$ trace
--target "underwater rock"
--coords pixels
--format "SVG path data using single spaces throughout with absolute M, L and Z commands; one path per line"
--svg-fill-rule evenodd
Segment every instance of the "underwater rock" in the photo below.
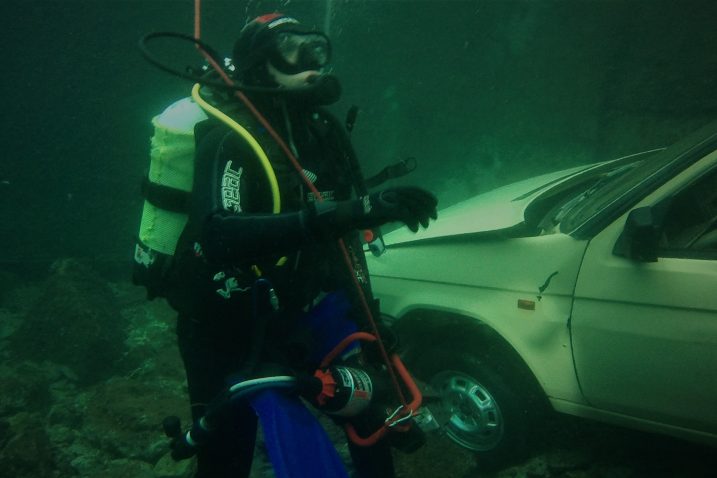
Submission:
M 116 363 L 123 357 L 127 323 L 119 312 L 114 296 L 104 280 L 88 266 L 75 259 L 63 259 L 55 262 L 51 268 L 50 273 L 18 329 L 9 339 L 11 351 L 17 358 L 38 361 L 48 360 L 69 367 L 77 376 L 80 383 L 93 383 L 118 373 Z
M 13 289 L 20 283 L 19 277 L 11 272 L 0 268 L 0 305 L 4 306 L 7 294 Z
M 11 437 L 11 427 L 9 422 L 5 420 L 0 419 L 0 449 L 1 451 L 7 442 Z
M 0 365 L 0 390 L 4 391 L 0 395 L 0 417 L 5 417 L 21 411 L 44 409 L 49 406 L 50 396 L 48 385 L 50 379 L 40 366 L 27 362 L 16 364 L 12 368 L 9 363 Z
M 149 464 L 139 461 L 124 459 L 116 459 L 118 460 L 113 460 L 100 470 L 84 476 L 88 478 L 156 478 Z
M 7 309 L 0 309 L 0 341 L 1 341 L 12 335 L 17 329 L 21 323 L 21 319 L 20 315 L 12 312 Z M 3 355 L 5 355 L 5 350 L 3 350 Z M 0 346 L 1 349 L 5 347 Z
M 591 462 L 595 461 L 595 457 L 591 455 L 590 450 L 578 447 L 569 449 L 557 449 L 547 453 L 545 457 L 548 468 L 553 475 L 575 471 L 589 469 Z
M 51 444 L 40 419 L 32 414 L 23 412 L 13 416 L 6 422 L 4 434 L 8 436 L 0 452 L 0 465 L 4 476 L 16 478 L 47 477 L 52 476 L 51 472 L 55 469 Z
M 127 338 L 125 342 L 126 352 L 123 361 L 133 378 L 148 378 L 155 381 L 159 377 L 182 385 L 185 380 L 184 367 L 178 350 L 175 330 L 176 324 L 176 313 L 163 301 L 156 300 L 145 304 L 133 305 L 122 310 L 122 314 L 129 325 Z
M 103 384 L 96 385 L 87 402 L 82 431 L 83 437 L 93 443 L 95 447 L 112 456 L 131 458 L 154 464 L 169 448 L 169 442 L 162 431 L 161 422 L 168 415 L 179 415 L 187 424 L 188 406 L 184 395 L 176 393 L 174 388 L 161 382 L 143 382 L 128 378 L 115 378 Z
M 171 457 L 169 452 L 162 457 L 155 465 L 153 469 L 155 478 L 188 478 L 192 476 L 195 470 L 195 460 L 190 460 L 174 461 Z

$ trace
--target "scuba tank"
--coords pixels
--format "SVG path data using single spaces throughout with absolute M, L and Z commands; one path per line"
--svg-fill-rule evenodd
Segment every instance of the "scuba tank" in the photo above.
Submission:
M 306 398 L 319 409 L 329 414 L 344 417 L 349 417 L 357 415 L 367 409 L 374 397 L 374 389 L 375 379 L 372 379 L 367 371 L 355 367 L 333 366 L 327 369 L 316 371 L 314 375 L 315 385 L 310 390 L 320 384 L 321 386 L 320 392 L 313 395 L 307 394 Z
M 149 299 L 159 296 L 163 296 L 164 274 L 174 253 L 179 238 L 188 220 L 187 210 L 189 197 L 193 186 L 195 146 L 194 127 L 198 122 L 207 119 L 207 114 L 190 98 L 184 98 L 174 103 L 152 119 L 154 133 L 151 139 L 150 166 L 149 171 L 142 184 L 142 192 L 145 199 L 134 257 L 133 283 L 146 287 Z

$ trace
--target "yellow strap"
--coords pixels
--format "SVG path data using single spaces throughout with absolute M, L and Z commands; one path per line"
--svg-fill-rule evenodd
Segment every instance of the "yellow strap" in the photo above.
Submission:
M 273 204 L 272 209 L 273 214 L 279 213 L 281 209 L 281 202 L 278 182 L 275 173 L 267 156 L 259 144 L 251 134 L 243 127 L 227 115 L 202 99 L 199 93 L 200 84 L 195 84 L 192 90 L 192 97 L 200 107 L 208 113 L 224 123 L 246 140 L 258 158 L 263 168 L 271 190 Z

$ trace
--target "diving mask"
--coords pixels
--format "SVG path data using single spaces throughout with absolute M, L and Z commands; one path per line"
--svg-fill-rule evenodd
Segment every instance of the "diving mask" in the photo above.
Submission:
M 326 36 L 320 33 L 281 32 L 276 37 L 273 50 L 270 56 L 270 62 L 275 68 L 283 73 L 290 75 L 308 71 L 321 71 L 330 62 L 331 50 L 329 41 Z

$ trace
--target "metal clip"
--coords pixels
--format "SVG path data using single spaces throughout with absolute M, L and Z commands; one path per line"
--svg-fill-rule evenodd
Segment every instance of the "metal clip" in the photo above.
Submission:
M 410 409 L 407 415 L 403 417 L 399 418 L 395 420 L 394 419 L 405 407 L 404 405 L 400 405 L 397 409 L 386 418 L 385 423 L 390 428 L 412 419 L 414 413 L 412 409 Z
M 428 407 L 422 406 L 416 414 L 414 414 L 415 424 L 425 432 L 433 431 L 438 430 L 441 428 L 439 424 Z

